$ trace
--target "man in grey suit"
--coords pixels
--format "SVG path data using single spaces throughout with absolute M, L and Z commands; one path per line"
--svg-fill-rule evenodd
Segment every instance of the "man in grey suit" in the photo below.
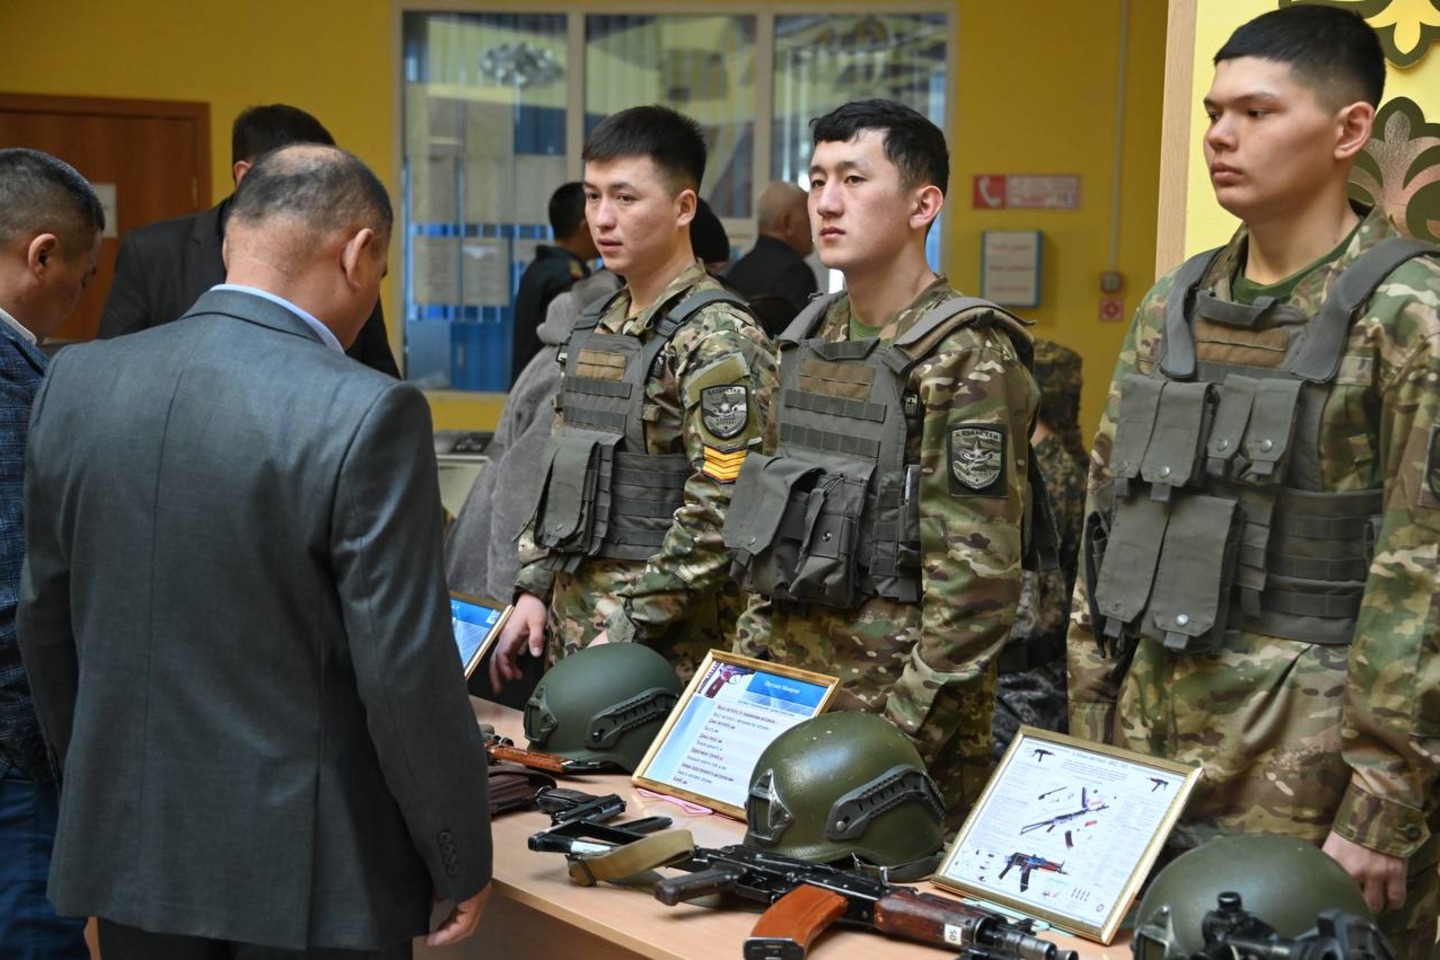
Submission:
M 409 957 L 411 938 L 427 928 L 432 891 L 458 905 L 428 942 L 451 943 L 472 933 L 488 891 L 491 861 L 485 758 L 453 642 L 441 558 L 441 512 L 427 403 L 418 390 L 343 357 L 376 302 L 394 216 L 384 189 L 362 162 L 333 147 L 300 145 L 262 157 L 238 189 L 226 234 L 227 283 L 204 294 L 185 322 L 60 352 L 36 401 L 27 465 L 25 566 L 18 631 L 40 722 L 61 769 L 61 810 L 48 893 L 61 914 L 96 915 L 105 959 Z

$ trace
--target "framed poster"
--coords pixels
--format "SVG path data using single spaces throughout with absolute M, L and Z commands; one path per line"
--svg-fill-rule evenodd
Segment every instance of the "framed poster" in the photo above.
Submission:
M 1200 775 L 1200 769 L 1029 727 L 1022 727 L 945 856 L 933 881 L 969 896 L 987 900 L 1049 922 L 1055 927 L 1110 944 L 1125 912 L 1147 874 Z
M 713 650 L 703 660 L 673 711 L 640 763 L 632 780 L 637 786 L 695 802 L 743 821 L 744 806 L 754 765 L 765 748 L 784 731 L 824 711 L 838 686 L 838 678 Z
M 1037 230 L 982 231 L 981 296 L 1003 306 L 1038 307 L 1041 301 L 1041 271 L 1042 233 Z

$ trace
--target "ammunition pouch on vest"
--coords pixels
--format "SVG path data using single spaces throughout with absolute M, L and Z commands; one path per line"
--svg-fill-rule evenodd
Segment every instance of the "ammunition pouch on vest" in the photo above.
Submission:
M 1389 240 L 1375 246 L 1344 271 L 1314 318 L 1265 297 L 1252 306 L 1221 301 L 1199 288 L 1219 251 L 1198 254 L 1179 269 L 1167 307 L 1163 360 L 1154 375 L 1130 374 L 1120 383 L 1120 404 L 1111 459 L 1113 481 L 1107 498 L 1086 521 L 1083 556 L 1095 633 L 1100 644 L 1122 651 L 1137 637 L 1161 643 L 1177 653 L 1209 653 L 1220 649 L 1227 628 L 1323 644 L 1347 644 L 1353 635 L 1380 521 L 1382 490 L 1325 493 L 1319 466 L 1321 417 L 1355 317 L 1379 284 L 1400 264 L 1434 249 L 1413 241 Z M 1227 329 L 1236 342 L 1246 343 L 1246 331 L 1262 331 L 1272 346 L 1280 329 L 1285 350 L 1272 368 L 1198 356 L 1194 329 L 1198 320 Z
M 685 453 L 647 454 L 644 415 L 645 384 L 660 353 L 679 328 L 701 309 L 721 301 L 745 309 L 742 300 L 727 291 L 711 289 L 686 297 L 664 313 L 647 341 L 628 335 L 595 333 L 598 320 L 613 297 L 590 306 L 577 322 L 561 359 L 565 369 L 559 401 L 561 420 L 553 431 L 541 461 L 542 489 L 532 520 L 536 544 L 565 559 L 564 569 L 573 572 L 585 556 L 642 561 L 657 553 L 684 498 L 684 486 L 692 471 Z
M 775 455 L 749 454 L 737 481 L 724 528 L 724 541 L 732 556 L 734 575 L 748 591 L 774 599 L 849 609 L 873 594 L 911 604 L 920 599 L 919 466 L 906 463 L 905 389 L 911 370 L 952 330 L 966 324 L 991 323 L 1013 339 L 1028 366 L 1029 340 L 1020 321 L 988 301 L 969 298 L 950 299 L 934 307 L 888 347 L 877 340 L 831 342 L 812 337 L 835 295 L 815 299 L 778 338 L 781 354 L 781 392 L 775 413 L 780 442 Z M 1041 497 L 1036 515 L 1044 535 L 1033 538 L 1036 554 L 1053 558 L 1055 539 L 1048 506 L 1033 455 L 1030 459 L 1032 490 Z

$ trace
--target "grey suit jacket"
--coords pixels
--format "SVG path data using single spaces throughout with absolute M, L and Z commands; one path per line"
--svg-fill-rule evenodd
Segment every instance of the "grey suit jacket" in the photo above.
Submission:
M 61 764 L 63 801 L 48 893 L 62 915 L 97 915 L 142 929 L 298 949 L 315 946 L 360 949 L 395 943 L 426 929 L 431 887 L 455 901 L 474 895 L 489 881 L 491 863 L 485 759 L 453 643 L 441 557 L 441 516 L 428 406 L 417 389 L 355 364 L 326 346 L 291 310 L 244 292 L 205 293 L 185 322 L 60 351 L 36 402 L 27 463 L 26 530 L 29 545 L 18 628 L 41 725 Z
M 106 339 L 169 323 L 186 314 L 204 292 L 225 280 L 225 268 L 222 255 L 224 224 L 233 196 L 200 213 L 150 224 L 128 231 L 121 240 L 113 280 L 99 324 L 97 338 Z M 377 303 L 347 354 L 361 363 L 398 378 L 399 371 L 388 341 L 382 307 Z

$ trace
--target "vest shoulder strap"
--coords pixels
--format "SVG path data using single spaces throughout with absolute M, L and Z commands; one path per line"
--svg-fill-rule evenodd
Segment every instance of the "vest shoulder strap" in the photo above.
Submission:
M 598 298 L 590 303 L 582 312 L 572 328 L 572 332 L 593 330 L 598 324 L 599 319 L 614 300 L 623 292 L 624 288 L 620 287 L 608 296 Z
M 646 377 L 655 359 L 678 330 L 701 309 L 716 303 L 728 303 L 750 316 L 750 311 L 741 295 L 724 288 L 712 288 L 695 293 L 681 299 L 665 313 L 655 326 L 653 336 L 645 343 L 642 354 L 643 360 L 639 376 Z
M 843 293 L 830 293 L 817 296 L 810 300 L 805 307 L 780 334 L 776 339 L 777 344 L 797 344 L 801 341 L 810 337 L 818 326 L 829 307 L 841 297 Z
M 902 380 L 914 365 L 930 353 L 939 342 L 955 328 L 975 322 L 987 313 L 991 321 L 1003 327 L 1014 342 L 1027 368 L 1031 366 L 1032 347 L 1024 329 L 1028 323 L 991 301 L 982 298 L 965 296 L 947 299 L 928 310 L 908 329 L 893 341 L 884 361 Z
M 1337 278 L 1319 311 L 1308 325 L 1305 342 L 1301 345 L 1290 366 L 1291 373 L 1310 382 L 1327 383 L 1337 375 L 1351 325 L 1358 310 L 1369 301 L 1376 288 L 1396 269 L 1413 258 L 1421 256 L 1440 256 L 1440 248 L 1421 241 L 1405 238 L 1391 238 L 1381 242 L 1363 254 Z
M 1160 368 L 1171 379 L 1193 379 L 1196 371 L 1196 355 L 1193 335 L 1190 324 L 1191 308 L 1196 291 L 1215 261 L 1226 248 L 1216 247 L 1193 256 L 1185 261 L 1175 274 L 1166 307 L 1165 328 L 1163 333 L 1164 353 Z

